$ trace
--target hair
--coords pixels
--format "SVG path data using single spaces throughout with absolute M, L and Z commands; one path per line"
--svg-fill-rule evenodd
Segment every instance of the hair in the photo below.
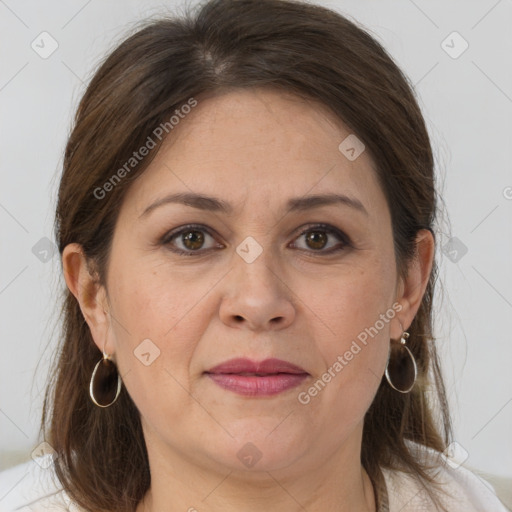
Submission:
M 346 17 L 323 7 L 291 0 L 213 0 L 187 10 L 181 17 L 162 17 L 144 22 L 103 60 L 79 103 L 65 151 L 56 211 L 55 230 L 60 254 L 69 243 L 80 244 L 99 284 L 105 285 L 112 239 L 122 202 L 132 182 L 148 167 L 165 138 L 173 136 L 170 128 L 163 137 L 155 137 L 155 129 L 192 98 L 198 101 L 215 93 L 240 88 L 266 87 L 322 103 L 364 143 L 376 166 L 376 174 L 390 210 L 397 272 L 400 277 L 407 276 L 407 265 L 417 254 L 416 236 L 421 228 L 434 232 L 437 209 L 433 156 L 427 129 L 410 82 L 375 38 Z M 87 391 L 93 369 L 101 356 L 75 297 L 67 288 L 62 290 L 62 340 L 45 396 L 41 427 L 44 437 L 56 450 L 55 471 L 66 493 L 87 511 L 134 511 L 150 485 L 149 462 L 138 410 L 124 387 L 113 406 L 101 409 L 92 403 Z M 439 268 L 434 260 L 424 297 L 410 328 L 408 345 L 418 364 L 418 379 L 411 393 L 403 394 L 392 390 L 383 379 L 364 421 L 361 462 L 374 482 L 378 479 L 380 468 L 400 469 L 414 475 L 424 485 L 436 483 L 426 464 L 414 456 L 408 440 L 442 453 L 451 439 L 451 426 L 445 390 L 433 338 L 433 296 Z M 99 197 L 99 191 L 142 145 L 152 136 L 155 148 Z

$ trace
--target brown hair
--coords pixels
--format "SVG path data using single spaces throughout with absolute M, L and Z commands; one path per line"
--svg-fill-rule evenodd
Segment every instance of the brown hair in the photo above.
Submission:
M 405 277 L 407 264 L 416 254 L 415 236 L 421 227 L 433 231 L 437 213 L 432 151 L 424 120 L 407 78 L 375 39 L 347 18 L 323 7 L 284 0 L 212 0 L 178 18 L 164 18 L 146 23 L 117 47 L 99 67 L 80 102 L 66 149 L 56 211 L 56 233 L 60 254 L 68 243 L 78 242 L 97 273 L 98 281 L 104 285 L 113 233 L 122 201 L 131 183 L 147 168 L 162 142 L 120 180 L 99 200 L 96 193 L 172 113 L 193 98 L 199 101 L 206 95 L 229 88 L 270 87 L 323 103 L 362 140 L 376 164 L 378 177 L 390 208 L 398 275 Z M 150 486 L 149 464 L 138 411 L 124 387 L 117 402 L 105 410 L 94 405 L 87 392 L 94 366 L 101 357 L 75 297 L 65 288 L 62 343 L 46 394 L 41 431 L 59 455 L 54 466 L 66 493 L 88 511 L 133 511 Z M 419 311 L 410 327 L 409 346 L 418 364 L 418 383 L 410 394 L 397 393 L 383 380 L 365 418 L 361 460 L 372 479 L 377 479 L 380 467 L 401 468 L 414 474 L 422 483 L 433 483 L 425 465 L 414 456 L 405 440 L 410 440 L 442 452 L 451 438 L 450 418 L 432 333 L 432 309 L 437 270 L 435 261 Z

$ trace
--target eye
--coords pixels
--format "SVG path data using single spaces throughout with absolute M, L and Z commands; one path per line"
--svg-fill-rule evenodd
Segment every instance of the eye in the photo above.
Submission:
M 169 246 L 170 250 L 180 255 L 195 256 L 216 248 L 224 248 L 222 244 L 217 243 L 207 228 L 201 225 L 188 225 L 166 234 L 162 240 L 162 244 Z M 317 224 L 306 227 L 295 240 L 304 237 L 305 246 L 301 246 L 296 243 L 291 244 L 291 247 L 310 252 L 317 252 L 323 254 L 328 254 L 343 250 L 351 246 L 350 239 L 341 231 L 333 226 L 326 224 Z
M 344 249 L 348 246 L 350 246 L 350 242 L 348 238 L 343 232 L 332 226 L 325 224 L 316 224 L 302 231 L 297 239 L 304 237 L 305 246 L 299 247 L 294 243 L 294 247 L 304 250 L 311 250 L 314 252 L 330 253 L 339 251 Z M 338 244 L 334 243 L 337 238 Z
M 171 250 L 179 254 L 188 255 L 194 255 L 194 253 L 200 253 L 205 252 L 216 247 L 222 247 L 221 245 L 210 242 L 209 246 L 204 247 L 208 240 L 215 242 L 214 238 L 204 226 L 196 225 L 188 225 L 176 231 L 173 231 L 167 234 L 162 241 L 163 244 L 173 246 Z

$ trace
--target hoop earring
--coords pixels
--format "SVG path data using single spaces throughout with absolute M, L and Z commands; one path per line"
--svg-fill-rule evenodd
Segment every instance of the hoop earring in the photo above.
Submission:
M 112 405 L 117 399 L 120 393 L 122 381 L 115 364 L 103 350 L 103 358 L 96 364 L 91 377 L 89 389 L 90 397 L 94 404 L 99 407 L 106 408 Z
M 413 388 L 417 378 L 417 367 L 415 359 L 411 351 L 406 345 L 406 341 L 409 337 L 409 333 L 404 331 L 402 335 L 399 343 L 391 343 L 389 352 L 388 361 L 385 372 L 385 376 L 390 386 L 395 390 L 404 394 L 409 393 Z

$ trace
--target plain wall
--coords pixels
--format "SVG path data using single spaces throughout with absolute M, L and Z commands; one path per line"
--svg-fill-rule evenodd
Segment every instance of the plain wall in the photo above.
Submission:
M 432 138 L 437 161 L 438 185 L 445 202 L 444 222 L 440 226 L 438 253 L 440 268 L 436 328 L 437 342 L 441 351 L 458 442 L 468 454 L 468 466 L 512 478 L 512 344 L 510 322 L 512 315 L 512 170 L 511 163 L 512 69 L 510 65 L 512 8 L 511 1 L 417 1 L 408 0 L 342 1 L 321 2 L 361 22 L 388 50 L 415 85 Z M 52 221 L 63 150 L 76 104 L 97 63 L 135 21 L 172 8 L 176 3 L 132 0 L 47 2 L 12 1 L 0 2 L 0 36 L 1 42 L 0 105 L 2 129 L 0 159 L 0 218 L 2 238 L 0 261 L 0 299 L 2 347 L 0 362 L 0 469 L 29 454 L 39 441 L 37 435 L 46 367 L 54 351 L 58 331 L 54 331 L 57 291 L 62 285 L 58 254 L 53 255 L 45 237 L 53 240 Z M 57 50 L 44 60 L 30 46 L 44 30 L 58 42 Z M 458 56 L 466 40 L 469 47 Z M 32 380 L 39 361 L 37 379 Z

